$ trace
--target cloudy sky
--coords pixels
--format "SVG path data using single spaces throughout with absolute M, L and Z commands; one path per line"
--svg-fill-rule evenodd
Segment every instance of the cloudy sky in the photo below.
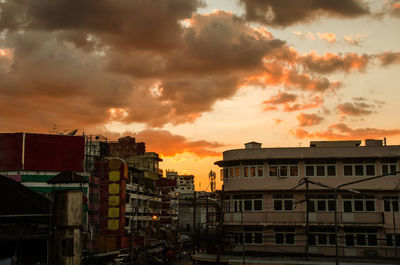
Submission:
M 158 152 L 164 156 L 163 168 L 196 175 L 196 184 L 199 189 L 207 189 L 209 170 L 219 170 L 212 163 L 221 159 L 221 152 L 228 149 L 241 148 L 245 142 L 258 141 L 265 147 L 290 146 L 307 146 L 310 140 L 361 139 L 387 137 L 388 144 L 400 144 L 400 97 L 399 84 L 400 62 L 400 1 L 386 0 L 373 1 L 361 0 L 167 0 L 0 0 L 0 127 L 2 132 L 28 131 L 33 132 L 49 132 L 55 123 L 59 132 L 76 129 L 87 134 L 101 134 L 116 140 L 120 135 L 130 135 L 147 144 L 147 150 Z

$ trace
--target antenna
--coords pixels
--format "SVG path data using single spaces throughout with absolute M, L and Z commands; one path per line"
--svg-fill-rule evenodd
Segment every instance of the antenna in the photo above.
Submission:
M 211 192 L 215 192 L 216 188 L 216 173 L 214 171 L 210 170 L 209 174 L 210 186 Z
M 57 132 L 57 125 L 55 124 L 53 124 L 53 126 L 49 132 L 49 133 L 56 134 Z

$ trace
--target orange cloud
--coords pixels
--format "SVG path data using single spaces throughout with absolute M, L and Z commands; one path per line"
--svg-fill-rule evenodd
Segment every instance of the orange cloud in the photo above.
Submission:
M 359 46 L 363 38 L 370 34 L 365 32 L 363 33 L 349 34 L 344 36 L 344 40 L 349 44 L 355 46 Z
M 214 149 L 219 148 L 224 146 L 223 144 L 216 142 L 211 142 L 203 140 L 195 141 L 188 140 L 186 137 L 178 135 L 172 135 L 169 131 L 163 130 L 146 130 L 132 135 L 138 141 L 142 141 L 146 142 L 146 148 L 153 151 L 164 155 L 165 156 L 173 156 L 176 154 L 187 152 L 203 157 L 208 156 L 220 156 L 221 152 Z
M 313 96 L 315 97 L 311 97 L 311 100 L 307 102 L 305 99 L 304 103 L 286 104 L 285 105 L 283 110 L 287 112 L 291 112 L 296 111 L 310 109 L 320 107 L 323 103 L 325 101 L 318 96 Z
M 299 62 L 308 70 L 317 73 L 326 74 L 338 71 L 348 72 L 351 70 L 355 70 L 364 71 L 369 62 L 370 58 L 367 54 L 359 55 L 353 53 L 349 53 L 343 56 L 330 53 L 326 53 L 322 56 L 318 56 L 315 52 L 309 54 L 299 58 Z
M 212 142 L 204 140 L 192 141 L 183 136 L 173 134 L 166 130 L 157 130 L 149 129 L 138 132 L 125 132 L 122 134 L 114 133 L 107 131 L 98 131 L 99 134 L 112 139 L 116 139 L 125 136 L 130 136 L 135 138 L 137 142 L 145 142 L 146 146 L 146 151 L 150 152 L 154 152 L 170 157 L 186 152 L 191 153 L 200 157 L 220 156 L 221 152 L 215 150 L 226 145 L 216 142 Z
M 315 35 L 311 32 L 307 32 L 303 33 L 300 31 L 293 30 L 292 33 L 302 38 L 305 38 L 310 40 L 314 40 L 316 39 Z
M 308 114 L 302 113 L 298 115 L 297 118 L 299 122 L 299 126 L 302 127 L 311 126 L 316 125 L 322 122 L 323 118 L 315 114 Z
M 307 138 L 311 138 L 318 139 L 318 138 L 334 140 L 362 139 L 375 138 L 381 138 L 396 135 L 400 135 L 400 129 L 393 129 L 385 130 L 387 129 L 367 128 L 363 128 L 353 129 L 343 123 L 337 123 L 339 124 L 334 124 L 330 126 L 326 131 L 318 132 L 309 132 L 303 129 L 298 129 L 290 132 L 300 139 Z
M 333 82 L 329 81 L 326 77 L 314 77 L 307 73 L 301 73 L 294 69 L 285 68 L 284 66 L 276 62 L 269 62 L 265 64 L 265 71 L 257 76 L 252 76 L 251 79 L 254 83 L 258 82 L 258 84 L 266 86 L 269 85 L 284 85 L 287 89 L 307 91 L 319 92 L 332 91 L 342 86 L 340 82 Z
M 311 97 L 311 100 L 307 101 L 305 98 L 300 101 L 303 103 L 297 103 L 298 99 L 297 95 L 284 92 L 280 92 L 275 96 L 273 96 L 269 99 L 263 102 L 264 108 L 263 106 L 263 111 L 278 110 L 277 106 L 283 106 L 283 111 L 290 112 L 314 108 L 321 106 L 323 104 L 323 100 L 318 96 Z
M 336 42 L 336 34 L 330 32 L 328 33 L 329 32 L 323 33 L 319 33 L 318 31 L 317 36 L 322 40 L 324 40 L 330 43 L 332 43 Z

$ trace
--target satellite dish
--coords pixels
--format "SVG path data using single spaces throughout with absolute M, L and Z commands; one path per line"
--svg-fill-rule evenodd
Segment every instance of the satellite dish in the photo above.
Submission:
M 66 135 L 73 136 L 77 133 L 78 129 L 76 129 L 72 131 L 66 134 Z

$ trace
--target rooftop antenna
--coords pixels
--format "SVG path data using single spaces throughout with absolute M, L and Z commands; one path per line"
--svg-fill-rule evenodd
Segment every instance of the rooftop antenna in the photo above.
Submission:
M 56 134 L 57 132 L 57 125 L 55 124 L 53 124 L 53 126 L 51 130 L 50 129 L 49 133 Z
M 209 174 L 210 186 L 211 192 L 215 192 L 216 186 L 216 173 L 214 171 L 210 170 Z

